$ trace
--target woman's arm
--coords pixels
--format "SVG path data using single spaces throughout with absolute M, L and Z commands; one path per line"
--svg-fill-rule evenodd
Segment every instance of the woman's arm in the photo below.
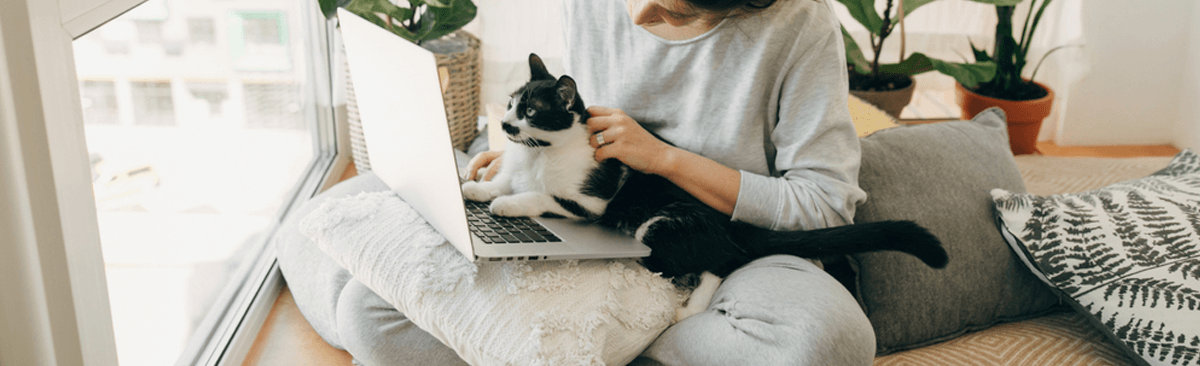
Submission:
M 623 112 L 617 109 L 593 106 L 588 109 L 592 116 L 588 121 L 589 128 L 592 132 L 591 145 L 597 147 L 596 160 L 601 161 L 616 158 L 632 168 L 644 173 L 662 176 L 711 207 L 727 215 L 731 215 L 737 202 L 741 177 L 740 172 L 697 154 L 670 145 L 653 136 Z M 602 133 L 604 144 L 599 146 L 597 133 Z

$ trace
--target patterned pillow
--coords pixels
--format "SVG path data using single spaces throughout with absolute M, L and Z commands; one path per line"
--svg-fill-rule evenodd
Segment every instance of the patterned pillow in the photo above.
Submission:
M 1011 193 L 998 189 L 992 192 L 1001 231 L 1016 253 L 1039 278 L 1056 289 L 1122 348 L 1152 365 L 1200 365 L 1200 156 L 1187 149 L 1176 156 L 1168 167 L 1147 177 L 1118 183 L 1099 189 L 1079 193 L 1044 196 Z

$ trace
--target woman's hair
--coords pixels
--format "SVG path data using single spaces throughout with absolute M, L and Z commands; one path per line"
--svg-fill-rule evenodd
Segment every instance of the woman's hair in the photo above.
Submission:
M 735 10 L 759 10 L 767 8 L 776 2 L 776 0 L 684 0 L 688 3 L 700 9 L 717 12 Z

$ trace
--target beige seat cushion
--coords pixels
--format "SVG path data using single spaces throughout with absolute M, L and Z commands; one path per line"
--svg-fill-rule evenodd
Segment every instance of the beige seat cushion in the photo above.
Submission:
M 877 130 L 898 126 L 895 120 L 884 112 L 872 105 L 850 94 L 848 102 L 850 113 L 855 125 L 858 137 L 867 136 Z

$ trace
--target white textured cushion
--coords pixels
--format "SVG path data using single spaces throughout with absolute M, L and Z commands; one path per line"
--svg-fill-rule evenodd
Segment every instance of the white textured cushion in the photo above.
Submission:
M 623 365 L 635 359 L 670 323 L 681 298 L 670 283 L 631 260 L 604 260 L 519 262 L 473 265 L 392 191 L 363 193 L 342 199 L 331 199 L 300 222 L 300 230 L 353 275 L 421 327 L 456 351 L 464 360 L 473 365 Z

